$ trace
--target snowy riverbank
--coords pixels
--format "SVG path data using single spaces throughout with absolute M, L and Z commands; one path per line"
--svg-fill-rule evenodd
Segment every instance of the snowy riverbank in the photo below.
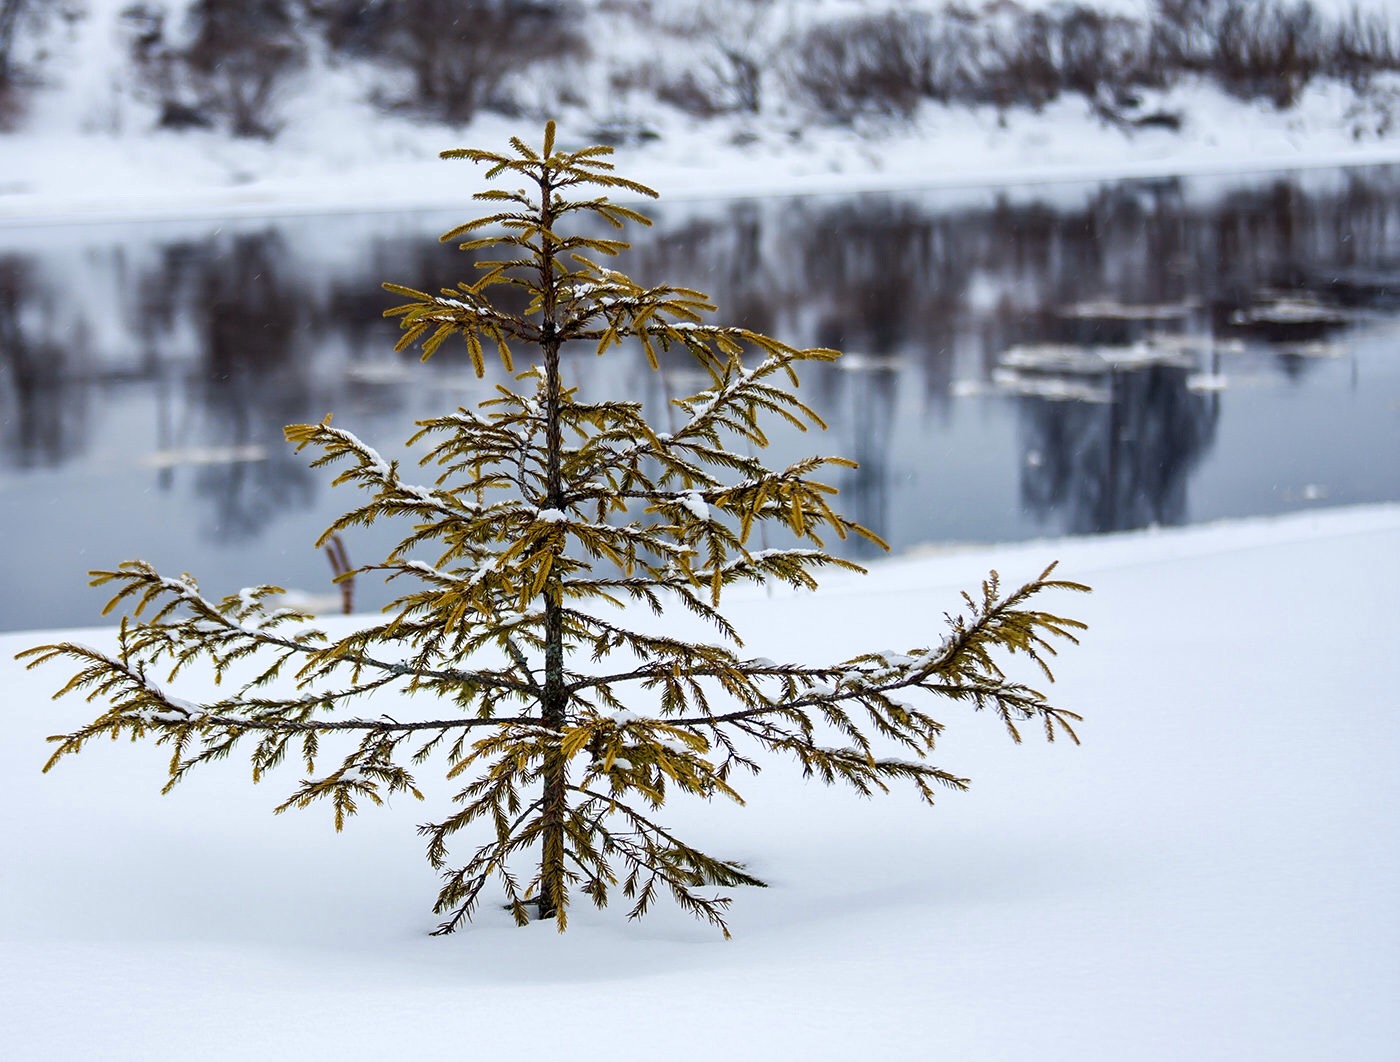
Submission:
M 972 37 L 939 39 L 971 70 L 1012 62 L 1019 34 L 1070 33 L 1071 12 L 1046 0 L 983 6 L 972 24 L 939 0 L 826 3 L 652 5 L 580 0 L 567 25 L 586 42 L 579 55 L 516 71 L 503 90 L 516 114 L 557 117 L 564 146 L 619 139 L 621 172 L 655 186 L 666 198 L 699 198 L 1270 170 L 1400 161 L 1400 76 L 1383 63 L 1375 70 L 1318 68 L 1279 106 L 1268 94 L 1185 66 L 1125 81 L 1113 102 L 1111 56 L 1099 56 L 1100 93 L 1069 91 L 1052 77 L 1039 98 L 1026 85 L 996 106 L 985 95 L 941 96 L 927 86 L 912 100 L 835 114 L 802 86 L 817 76 L 793 53 L 806 33 L 863 13 Z M 479 110 L 467 124 L 431 117 L 432 109 L 387 105 L 406 90 L 401 69 L 329 46 L 321 21 L 293 20 L 300 63 L 263 102 L 273 139 L 233 137 L 207 84 L 202 94 L 170 72 L 158 78 L 136 58 L 140 38 L 178 68 L 189 0 L 177 0 L 159 17 L 123 0 L 92 0 L 72 17 L 33 21 L 17 57 L 31 73 L 0 134 L 0 224 L 191 216 L 203 218 L 458 207 L 481 180 L 474 166 L 438 162 L 437 152 L 460 146 L 497 147 L 513 134 L 535 141 L 544 119 Z M 694 109 L 674 96 L 680 85 L 711 85 L 717 65 L 740 53 L 765 66 L 761 105 Z M 1141 58 L 1166 44 L 1147 44 L 1155 6 L 1146 0 L 1101 0 L 1078 7 L 1080 32 L 1092 26 Z M 1318 49 L 1346 23 L 1389 41 L 1386 0 L 1312 0 Z M 183 132 L 161 126 L 170 106 L 193 108 Z
M 1400 1037 L 1400 881 L 1396 613 L 1400 592 L 1400 506 L 1389 505 L 1173 530 L 940 553 L 879 563 L 867 578 L 834 577 L 818 596 L 734 597 L 731 611 L 757 654 L 814 658 L 907 643 L 993 565 L 1008 579 L 1030 576 L 1058 556 L 1065 576 L 1094 584 L 1093 597 L 1057 603 L 1092 627 L 1057 667 L 1060 700 L 1084 712 L 1083 746 L 1012 745 L 991 721 L 951 708 L 941 765 L 973 777 L 972 793 L 946 796 L 932 812 L 901 796 L 864 801 L 804 784 L 781 762 L 744 787 L 750 807 L 675 805 L 665 815 L 710 848 L 747 861 L 774 887 L 736 895 L 730 944 L 668 907 L 631 926 L 622 911 L 579 909 L 566 937 L 543 925 L 515 930 L 494 910 L 457 938 L 427 940 L 434 883 L 412 829 L 423 809 L 371 810 L 337 838 L 322 813 L 270 814 L 295 779 L 290 771 L 254 789 L 236 762 L 210 770 L 161 799 L 159 750 L 99 746 L 43 777 L 44 736 L 85 718 L 81 701 L 48 702 L 58 672 L 23 673 L 11 656 L 43 635 L 0 636 L 6 726 L 0 732 L 0 791 L 7 856 L 0 871 L 0 1020 L 8 1059 L 423 1058 L 542 1050 L 573 1060 L 629 1057 L 654 1037 L 673 1058 L 847 1058 L 874 1050 L 883 1058 L 964 1057 L 983 1060 L 1388 1059 Z M 106 645 L 110 630 L 81 634 Z
M 812 125 L 796 137 L 779 128 L 751 130 L 678 122 L 659 140 L 618 150 L 619 172 L 657 188 L 665 199 L 846 192 L 903 188 L 1051 182 L 1098 178 L 1254 172 L 1400 161 L 1400 128 L 1375 132 L 1382 119 L 1339 83 L 1317 82 L 1291 111 L 1235 100 L 1207 86 L 1180 86 L 1163 103 L 1186 115 L 1182 130 L 1127 130 L 1103 123 L 1081 98 L 1064 98 L 1039 113 L 926 107 L 915 121 L 855 130 Z M 232 141 L 211 133 L 153 133 L 137 136 L 18 133 L 0 139 L 0 225 L 98 221 L 110 218 L 222 217 L 460 207 L 482 185 L 478 168 L 436 158 L 439 151 L 458 146 L 497 147 L 514 134 L 537 140 L 536 122 L 483 115 L 465 131 L 368 116 L 347 110 L 291 123 L 275 143 Z M 560 132 L 567 144 L 587 143 L 587 130 L 564 123 Z

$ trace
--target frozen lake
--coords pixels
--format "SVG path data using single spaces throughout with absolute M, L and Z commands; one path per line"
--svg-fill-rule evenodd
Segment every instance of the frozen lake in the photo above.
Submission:
M 842 508 L 899 549 L 1177 524 L 1319 506 L 1400 499 L 1400 168 L 1378 167 L 1265 177 L 1180 179 L 656 206 L 656 228 L 632 232 L 637 247 L 618 264 L 638 280 L 693 285 L 715 297 L 719 322 L 744 324 L 801 345 L 836 345 L 850 356 L 805 378 L 803 395 L 832 425 L 825 438 L 779 438 L 774 461 L 812 451 L 853 456 L 862 466 L 840 483 Z M 139 555 L 172 574 L 190 570 L 215 595 L 261 581 L 325 593 L 331 569 L 310 544 L 351 499 L 282 443 L 281 425 L 327 414 L 392 458 L 414 419 L 489 395 L 451 348 L 426 365 L 391 352 L 398 330 L 379 315 L 394 299 L 378 288 L 383 279 L 430 289 L 472 276 L 470 263 L 435 238 L 471 213 L 463 213 L 0 228 L 0 563 L 8 592 L 0 598 L 0 629 L 92 624 L 104 597 L 86 586 L 85 571 Z M 599 359 L 579 348 L 567 370 L 586 393 L 646 399 L 664 424 L 667 400 L 701 386 L 683 363 L 657 376 L 627 350 Z M 390 528 L 346 538 L 351 561 L 373 562 L 396 534 Z M 371 607 L 385 598 L 362 579 L 357 602 Z

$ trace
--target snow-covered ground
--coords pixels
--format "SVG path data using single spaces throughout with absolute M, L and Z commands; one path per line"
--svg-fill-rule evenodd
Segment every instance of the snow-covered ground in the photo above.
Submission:
M 727 598 L 754 654 L 815 659 L 926 639 L 931 621 L 993 565 L 1008 579 L 1035 575 L 1051 557 L 1096 592 L 1059 604 L 1093 626 L 1057 667 L 1059 699 L 1084 712 L 1083 746 L 1012 745 L 990 720 L 951 709 L 941 765 L 973 777 L 974 789 L 928 810 L 901 796 L 864 801 L 802 782 L 781 762 L 747 785 L 748 808 L 674 804 L 666 818 L 707 849 L 747 861 L 773 887 L 736 895 L 730 943 L 665 906 L 640 923 L 578 907 L 568 935 L 541 924 L 516 930 L 493 910 L 455 938 L 427 939 L 435 884 L 413 832 L 421 807 L 372 810 L 337 837 L 323 813 L 270 814 L 294 780 L 290 772 L 254 788 L 236 762 L 208 769 L 162 799 L 158 749 L 101 745 L 41 777 L 45 736 L 86 719 L 81 701 L 47 701 L 59 674 L 21 671 L 10 656 L 45 635 L 0 637 L 5 726 L 0 729 L 0 1023 L 6 1060 L 496 1057 L 735 1059 L 1239 1060 L 1393 1059 L 1400 1039 L 1400 773 L 1400 657 L 1394 652 L 1400 583 L 1400 506 L 1389 505 L 1168 531 L 949 552 L 879 563 L 867 577 L 832 577 L 820 594 Z M 80 635 L 107 645 L 107 630 Z
M 1383 102 L 1360 102 L 1341 84 L 1320 81 L 1309 88 L 1295 109 L 1281 112 L 1264 103 L 1243 103 L 1204 85 L 1182 85 L 1163 101 L 1187 115 L 1181 132 L 1147 129 L 1128 132 L 1100 122 L 1081 98 L 1065 98 L 1038 112 L 927 107 L 914 122 L 862 131 L 811 124 L 795 142 L 776 129 L 754 142 L 734 143 L 744 130 L 675 120 L 661 140 L 626 148 L 620 155 L 621 172 L 656 187 L 665 198 L 836 192 L 871 189 L 1039 182 L 1097 177 L 1236 172 L 1400 161 L 1400 124 L 1381 134 Z M 211 133 L 148 133 L 138 137 L 103 134 L 20 133 L 0 138 L 0 222 L 77 221 L 108 217 L 229 216 L 456 207 L 480 187 L 477 170 L 465 163 L 439 161 L 438 151 L 460 146 L 495 147 L 515 134 L 538 140 L 535 123 L 486 115 L 462 131 L 346 111 L 291 124 L 273 144 L 230 140 Z M 572 147 L 588 143 L 587 129 L 565 123 L 560 134 Z
M 1181 115 L 1180 131 L 1107 125 L 1081 96 L 1065 96 L 1041 110 L 947 107 L 926 103 L 911 120 L 860 120 L 855 127 L 825 124 L 793 106 L 774 106 L 757 115 L 695 119 L 640 93 L 613 92 L 596 71 L 588 102 L 556 112 L 567 147 L 590 143 L 599 124 L 638 122 L 660 138 L 626 148 L 623 171 L 674 198 L 1062 180 L 1093 177 L 1228 172 L 1400 160 L 1400 76 L 1380 77 L 1361 95 L 1336 80 L 1314 80 L 1292 109 L 1234 99 L 1209 84 L 1187 80 L 1144 101 L 1142 109 Z M 291 84 L 278 105 L 282 128 L 273 142 L 235 141 L 216 131 L 155 131 L 155 106 L 132 82 L 126 58 L 130 34 L 118 18 L 126 0 L 90 0 L 85 17 L 54 22 L 46 39 L 45 88 L 34 96 L 19 132 L 0 136 L 0 223 L 88 220 L 110 217 L 220 216 L 458 206 L 479 184 L 472 166 L 438 162 L 437 152 L 454 147 L 503 145 L 510 134 L 538 139 L 537 121 L 484 114 L 464 129 L 385 114 L 366 102 L 373 90 L 364 69 L 317 60 Z M 884 0 L 877 5 L 804 0 L 783 8 L 799 21 L 877 7 L 940 7 L 944 0 Z M 644 55 L 649 41 L 630 35 L 590 43 L 601 69 L 608 57 Z M 1099 0 L 1103 11 L 1142 16 L 1151 8 L 1145 0 Z M 1341 0 L 1323 0 L 1318 10 L 1334 17 L 1352 6 Z M 1363 11 L 1390 12 L 1392 0 L 1360 0 Z

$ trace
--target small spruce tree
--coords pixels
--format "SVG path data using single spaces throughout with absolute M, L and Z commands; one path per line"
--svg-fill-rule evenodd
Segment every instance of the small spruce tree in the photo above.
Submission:
M 91 576 L 132 612 L 120 622 L 115 656 L 68 641 L 25 650 L 30 667 L 63 658 L 79 669 L 55 696 L 79 690 L 106 706 L 92 722 L 60 736 L 45 770 L 99 736 L 149 738 L 171 749 L 167 792 L 196 767 L 248 747 L 254 782 L 289 757 L 300 762 L 305 777 L 277 811 L 329 802 L 337 831 L 364 801 L 420 792 L 411 769 L 437 754 L 461 787 L 447 816 L 420 828 L 431 864 L 442 872 L 439 934 L 456 930 L 495 879 L 517 922 L 553 917 L 562 931 L 575 890 L 602 908 L 619 887 L 638 918 L 661 892 L 725 932 L 723 887 L 764 884 L 736 863 L 701 852 L 665 827 L 657 814 L 673 793 L 740 800 L 735 774 L 759 771 L 762 753 L 792 756 L 804 774 L 868 794 L 906 783 L 932 804 L 936 787 L 966 788 L 966 780 L 926 762 L 943 725 L 904 696 L 960 701 L 994 712 L 1017 742 L 1024 722 L 1073 738 L 1077 717 L 1001 671 L 996 654 L 1025 654 L 1045 671 L 1054 638 L 1073 641 L 1082 624 L 1030 606 L 1043 590 L 1087 588 L 1043 575 L 1005 594 L 994 572 L 937 641 L 899 653 L 866 653 L 835 664 L 781 663 L 741 656 L 739 635 L 718 608 L 724 588 L 772 581 L 812 590 L 821 568 L 861 569 L 823 551 L 826 535 L 877 537 L 831 509 L 832 488 L 813 477 L 848 460 L 816 456 L 773 470 L 745 452 L 768 443 L 764 421 L 821 428 L 820 418 L 794 395 L 799 365 L 836 359 L 833 349 L 800 349 L 742 328 L 706 324 L 707 296 L 682 287 L 645 287 L 600 263 L 628 245 L 579 233 L 570 216 L 592 214 L 618 228 L 646 217 L 605 197 L 613 189 L 654 197 L 652 190 L 613 174 L 606 147 L 559 151 L 551 122 L 540 152 L 513 138 L 511 153 L 453 150 L 443 155 L 484 164 L 511 186 L 478 193 L 494 210 L 444 235 L 465 249 L 495 252 L 475 280 L 432 294 L 389 283 L 403 330 L 400 349 L 419 343 L 425 359 L 459 336 L 478 376 L 490 350 L 510 369 L 523 349 L 533 364 L 487 402 L 417 424 L 434 480 L 421 485 L 350 432 L 325 422 L 287 427 L 287 438 L 365 493 L 363 502 L 332 523 L 319 542 L 383 518 L 406 518 L 413 527 L 382 563 L 342 574 L 343 580 L 375 570 L 414 584 L 377 620 L 336 638 L 312 627 L 310 615 L 274 606 L 280 588 L 264 585 L 211 601 L 188 575 L 169 579 L 139 560 Z M 710 377 L 707 389 L 674 402 L 681 420 L 670 433 L 654 430 L 635 401 L 585 402 L 560 372 L 567 345 L 603 353 L 627 339 L 639 343 L 654 371 L 664 359 L 692 358 Z M 237 688 L 197 705 L 162 687 L 198 662 Z M 667 634 L 666 607 L 686 609 L 714 626 L 715 644 Z M 754 529 L 767 521 L 787 528 L 798 546 L 751 550 Z M 397 717 L 354 714 L 358 697 L 398 690 Z M 474 825 L 484 837 L 460 866 L 449 866 L 449 844 Z M 334 738 L 343 740 L 328 769 L 317 770 Z

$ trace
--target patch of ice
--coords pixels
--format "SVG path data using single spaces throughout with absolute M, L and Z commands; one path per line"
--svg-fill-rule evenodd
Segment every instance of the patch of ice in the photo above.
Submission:
M 1112 399 L 1111 389 L 1106 385 L 1065 379 L 1057 376 L 1039 375 L 1027 375 L 1008 369 L 999 369 L 993 372 L 992 379 L 998 390 L 1005 393 L 1042 398 L 1053 401 L 1077 401 L 1099 404 L 1109 403 Z
M 1271 302 L 1234 312 L 1230 319 L 1233 324 L 1342 324 L 1348 319 L 1347 314 L 1309 299 L 1299 298 L 1281 298 Z
M 268 455 L 265 447 L 253 445 L 246 446 L 189 448 L 156 451 L 142 458 L 141 463 L 146 467 L 166 469 L 184 465 L 197 466 L 267 461 Z
M 1216 392 L 1225 390 L 1228 385 L 1228 378 L 1222 374 L 1210 373 L 1197 373 L 1187 377 L 1186 386 L 1189 390 L 1197 392 Z
M 1336 359 L 1344 357 L 1349 352 L 1345 344 L 1319 341 L 1313 342 L 1286 344 L 1275 344 L 1272 349 L 1277 353 L 1303 358 L 1326 359 Z
M 1082 302 L 1063 307 L 1058 312 L 1059 316 L 1073 319 L 1096 320 L 1156 321 L 1178 320 L 1187 317 L 1196 307 L 1190 302 L 1166 304 L 1127 304 L 1108 299 L 1102 299 Z

